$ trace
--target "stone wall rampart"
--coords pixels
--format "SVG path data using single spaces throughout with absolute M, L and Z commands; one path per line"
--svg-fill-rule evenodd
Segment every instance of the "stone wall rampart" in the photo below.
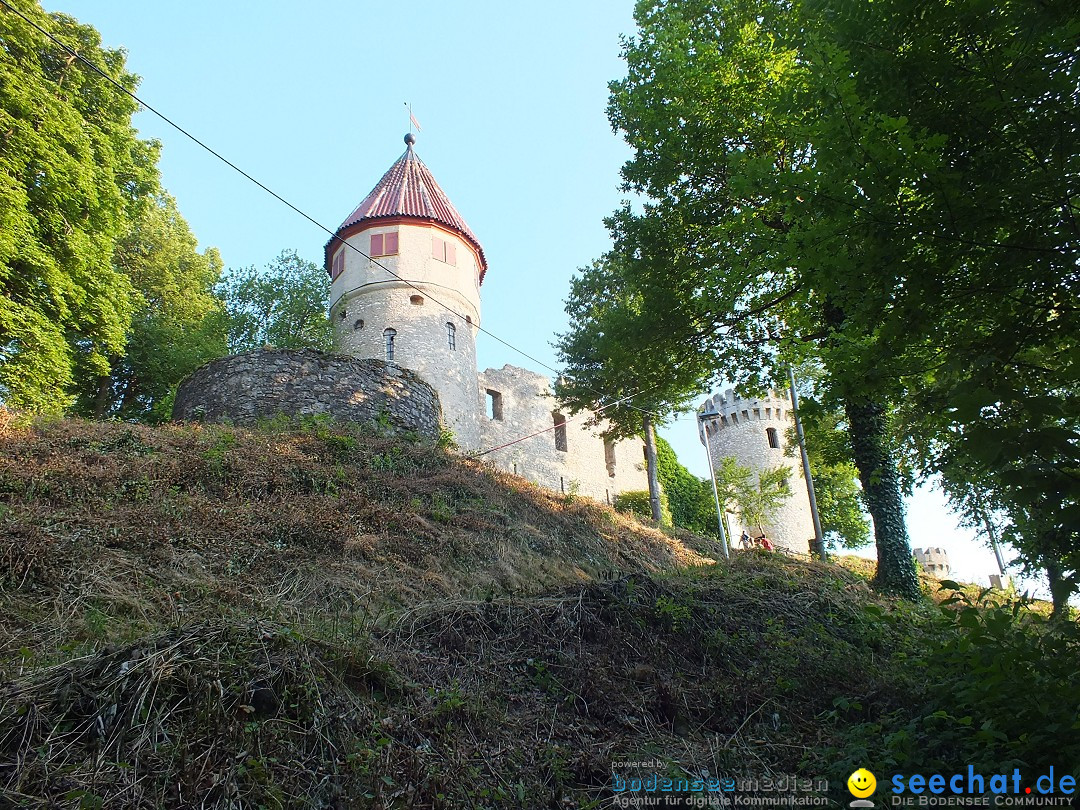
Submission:
M 439 397 L 433 388 L 412 371 L 382 361 L 325 353 L 311 349 L 291 350 L 265 349 L 230 356 L 209 362 L 198 369 L 180 384 L 173 408 L 173 419 L 248 424 L 280 414 L 295 416 L 326 414 L 336 419 L 362 423 L 387 422 L 395 429 L 433 438 L 439 437 L 441 418 Z

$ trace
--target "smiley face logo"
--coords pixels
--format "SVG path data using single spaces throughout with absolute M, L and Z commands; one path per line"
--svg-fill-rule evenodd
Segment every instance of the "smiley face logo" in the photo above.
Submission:
M 861 768 L 850 775 L 847 784 L 852 795 L 858 798 L 865 798 L 871 795 L 876 789 L 876 779 L 870 771 L 864 768 Z

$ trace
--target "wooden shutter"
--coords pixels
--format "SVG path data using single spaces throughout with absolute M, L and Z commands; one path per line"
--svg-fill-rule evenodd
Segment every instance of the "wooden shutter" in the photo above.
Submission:
M 389 232 L 384 235 L 385 237 L 384 245 L 385 255 L 393 255 L 398 253 L 398 232 Z
M 384 238 L 383 234 L 374 234 L 371 236 L 370 249 L 370 256 L 380 256 L 385 255 L 383 250 L 384 242 Z
M 445 260 L 448 264 L 456 266 L 456 245 L 449 241 L 445 243 L 446 251 L 446 256 Z

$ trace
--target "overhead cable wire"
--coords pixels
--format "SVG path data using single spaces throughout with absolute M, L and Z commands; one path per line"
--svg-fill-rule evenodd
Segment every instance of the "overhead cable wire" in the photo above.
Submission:
M 0 0 L 0 4 L 9 10 L 76 59 L 101 76 L 116 88 L 232 169 L 318 228 L 331 236 L 331 242 L 337 241 L 377 266 L 399 281 L 418 292 L 423 292 L 429 299 L 457 317 L 462 317 L 456 310 L 413 282 L 402 277 L 386 266 L 339 236 L 336 232 L 320 222 L 244 170 L 156 108 L 125 87 L 88 59 L 44 29 L 16 8 L 7 0 Z M 475 329 L 537 364 L 557 375 L 561 375 L 560 371 L 495 334 L 478 324 L 473 324 Z M 634 410 L 659 418 L 659 414 L 631 405 Z M 619 401 L 624 401 L 653 389 L 643 389 Z M 601 402 L 605 395 L 601 391 L 585 386 L 589 390 L 601 397 Z

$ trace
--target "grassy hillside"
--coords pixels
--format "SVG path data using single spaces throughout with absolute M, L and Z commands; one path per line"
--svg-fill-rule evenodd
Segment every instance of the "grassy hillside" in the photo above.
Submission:
M 0 800 L 24 807 L 606 807 L 614 805 L 613 779 L 656 772 L 686 779 L 792 775 L 829 780 L 828 801 L 843 801 L 843 782 L 854 767 L 929 767 L 949 756 L 1011 756 L 1026 767 L 1080 762 L 1058 739 L 1080 728 L 1069 674 L 1077 665 L 1075 636 L 1051 634 L 1027 611 L 955 605 L 947 616 L 931 603 L 897 603 L 872 593 L 860 571 L 752 551 L 720 564 L 702 538 L 661 533 L 585 499 L 563 497 L 435 448 L 314 422 L 301 429 L 246 430 L 188 425 L 159 428 L 63 421 L 20 428 L 7 417 L 0 432 Z M 988 651 L 1007 685 L 959 695 L 954 688 Z M 1040 715 L 1015 697 L 1035 684 L 1052 707 Z M 1033 729 L 1053 714 L 1061 732 Z M 992 711 L 990 727 L 972 720 L 979 710 Z M 996 721 L 1002 699 L 1015 717 Z M 983 631 L 992 642 L 961 645 Z

